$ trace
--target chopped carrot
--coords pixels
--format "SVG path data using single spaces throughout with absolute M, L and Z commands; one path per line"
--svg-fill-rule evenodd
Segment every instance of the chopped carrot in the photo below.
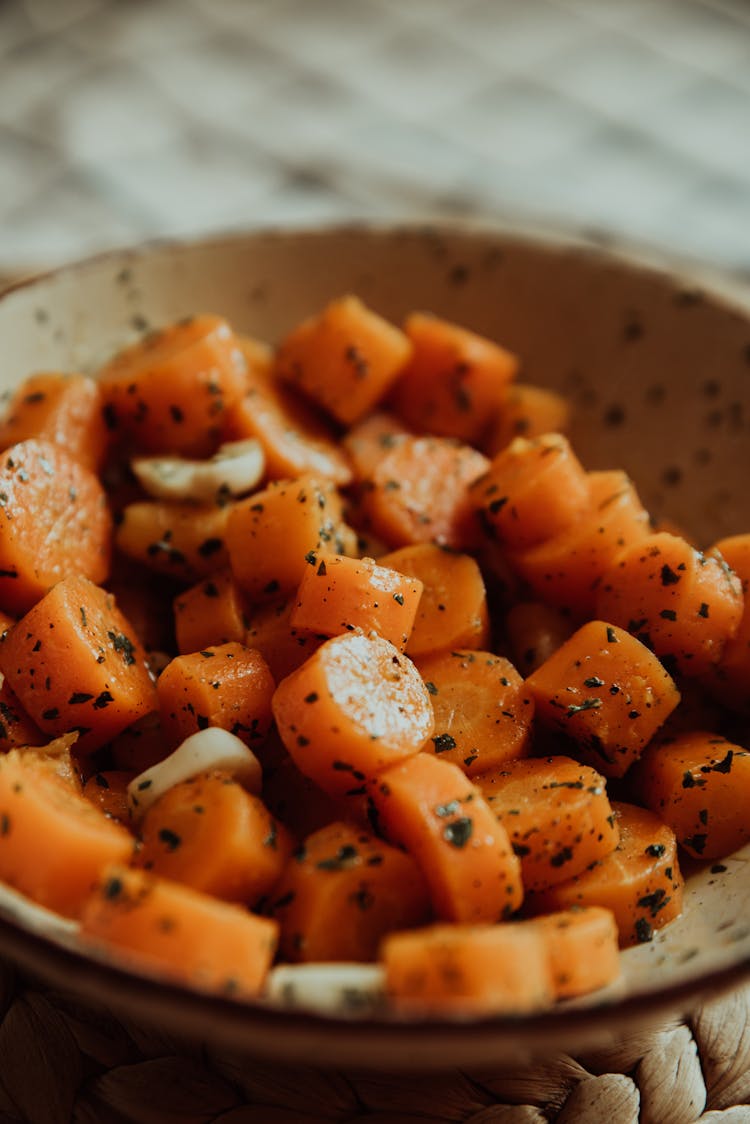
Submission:
M 741 581 L 743 592 L 743 614 L 736 633 L 725 642 L 719 661 L 709 670 L 707 684 L 712 693 L 726 705 L 736 710 L 750 713 L 750 692 L 747 687 L 750 682 L 750 533 L 729 537 L 717 542 L 709 553 L 710 558 L 721 556 Z
M 403 333 L 364 305 L 355 296 L 345 296 L 330 303 L 320 314 L 301 323 L 282 341 L 276 357 L 275 376 L 297 387 L 345 425 L 350 425 L 364 416 L 381 400 L 411 355 L 411 344 Z
M 419 661 L 418 666 L 430 694 L 435 718 L 435 735 L 425 744 L 427 750 L 458 766 L 470 777 L 494 769 L 528 752 L 533 711 L 533 701 L 521 677 L 508 660 L 489 652 L 466 649 L 438 653 Z
M 270 919 L 255 916 L 239 906 L 219 901 L 189 887 L 122 866 L 110 866 L 104 871 L 95 891 L 86 904 L 82 919 L 82 934 L 116 951 L 134 967 L 196 988 L 220 992 L 238 998 L 257 995 L 262 987 L 274 956 L 278 935 L 278 925 Z
M 104 770 L 92 774 L 83 787 L 83 795 L 96 807 L 111 819 L 128 826 L 131 821 L 128 808 L 127 789 L 136 774 L 132 771 L 120 770 Z
M 172 651 L 174 647 L 174 617 L 170 607 L 174 596 L 174 586 L 168 577 L 155 574 L 146 567 L 116 551 L 114 555 L 112 569 L 106 585 L 124 616 L 128 619 L 146 651 Z
M 620 973 L 617 924 L 611 910 L 596 906 L 588 906 L 552 913 L 524 923 L 537 929 L 545 940 L 551 966 L 554 991 L 556 999 L 564 999 L 590 993 L 616 980 Z
M 392 415 L 381 411 L 369 415 L 348 430 L 342 439 L 342 444 L 348 454 L 352 464 L 355 481 L 361 483 L 370 480 L 381 459 L 392 449 L 399 444 L 407 437 L 414 436 Z
M 243 642 L 248 625 L 248 618 L 245 602 L 229 570 L 218 572 L 178 595 L 174 600 L 174 615 L 177 649 L 182 654 L 198 651 L 214 645 L 233 641 Z
M 8 411 L 0 427 L 0 451 L 33 437 L 48 441 L 63 448 L 69 456 L 90 471 L 96 472 L 101 470 L 109 442 L 109 435 L 102 416 L 102 396 L 99 384 L 93 379 L 80 374 L 41 373 L 29 377 L 18 387 L 9 404 Z
M 31 745 L 42 746 L 48 739 L 24 710 L 20 702 L 7 683 L 3 682 L 0 688 L 0 753 L 6 752 L 14 747 Z
M 570 406 L 562 396 L 550 390 L 522 383 L 513 383 L 509 387 L 489 432 L 484 450 L 492 458 L 517 437 L 533 439 L 549 433 L 567 433 L 570 423 Z
M 249 614 L 248 625 L 244 640 L 246 646 L 258 649 L 266 660 L 277 684 L 296 669 L 316 651 L 327 637 L 291 626 L 291 615 L 296 604 L 296 597 L 255 607 Z
M 505 625 L 513 660 L 522 674 L 529 675 L 545 662 L 572 635 L 573 627 L 569 617 L 560 610 L 541 602 L 516 601 L 506 614 Z
M 678 703 L 680 696 L 672 678 L 648 648 L 624 630 L 601 621 L 591 621 L 583 626 L 526 680 L 526 686 L 535 701 L 538 720 L 573 741 L 572 753 L 595 765 L 605 776 L 622 776 L 643 751 L 645 747 Z
M 232 505 L 197 506 L 187 502 L 142 501 L 127 505 L 122 511 L 115 535 L 116 546 L 122 553 L 157 573 L 191 584 L 208 577 L 228 566 L 228 526 Z

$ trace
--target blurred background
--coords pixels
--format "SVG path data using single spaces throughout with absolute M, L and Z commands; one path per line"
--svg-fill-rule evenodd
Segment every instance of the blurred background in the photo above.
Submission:
M 322 223 L 361 218 L 425 220 L 454 215 L 505 221 L 558 221 L 578 231 L 618 234 L 750 275 L 750 6 L 742 0 L 0 0 L 0 273 L 12 274 L 155 236 L 191 235 L 266 224 Z

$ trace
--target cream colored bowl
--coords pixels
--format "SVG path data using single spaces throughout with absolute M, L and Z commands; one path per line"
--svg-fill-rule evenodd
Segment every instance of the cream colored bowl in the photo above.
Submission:
M 397 319 L 414 308 L 430 309 L 501 341 L 522 356 L 524 380 L 559 389 L 575 404 L 574 446 L 588 468 L 626 467 L 653 516 L 669 515 L 707 544 L 724 534 L 750 530 L 750 312 L 717 281 L 705 292 L 690 278 L 570 242 L 467 229 L 347 229 L 256 233 L 189 245 L 160 244 L 87 261 L 19 286 L 0 299 L 0 389 L 6 389 L 35 369 L 93 369 L 117 347 L 147 329 L 198 311 L 222 312 L 238 328 L 271 341 L 336 294 L 353 291 L 383 314 Z M 44 980 L 131 1016 L 257 1055 L 318 1064 L 411 1068 L 494 1064 L 555 1048 L 571 1052 L 606 1043 L 625 1029 L 685 1012 L 706 993 L 733 986 L 750 974 L 750 849 L 725 861 L 725 873 L 697 869 L 690 877 L 684 915 L 651 943 L 625 952 L 622 987 L 542 1016 L 463 1023 L 421 1023 L 286 1011 L 209 996 L 136 975 L 81 951 L 71 928 L 6 890 L 0 895 L 0 952 Z

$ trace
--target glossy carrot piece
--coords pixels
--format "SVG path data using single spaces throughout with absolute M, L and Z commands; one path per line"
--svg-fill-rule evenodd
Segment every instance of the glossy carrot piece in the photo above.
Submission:
M 384 396 L 410 357 L 411 345 L 407 337 L 397 328 L 368 308 L 355 296 L 347 295 L 331 302 L 320 314 L 302 322 L 284 338 L 277 353 L 274 371 L 276 377 L 295 386 L 344 425 L 351 425 L 373 409 Z
M 490 626 L 486 590 L 479 566 L 470 555 L 449 552 L 431 544 L 421 544 L 382 555 L 378 560 L 379 564 L 421 580 L 423 589 L 413 628 L 407 646 L 408 655 L 416 659 L 446 649 L 483 648 L 489 643 Z
M 620 962 L 617 925 L 612 911 L 595 905 L 548 914 L 525 923 L 540 933 L 546 945 L 550 961 L 555 999 L 566 999 L 589 993 L 610 984 L 620 976 Z
M 597 610 L 604 618 L 629 630 L 655 652 L 669 669 L 690 676 L 702 676 L 720 659 L 724 646 L 736 633 L 742 616 L 743 602 L 741 583 L 722 559 L 703 555 L 683 539 L 667 533 L 657 533 L 623 550 L 603 577 L 597 595 Z
M 602 859 L 618 845 L 619 833 L 603 777 L 593 769 L 562 755 L 514 761 L 475 777 L 475 782 L 493 811 L 508 832 L 514 851 L 520 860 L 524 887 L 531 891 L 544 889 L 582 872 L 591 864 Z
M 520 906 L 523 895 L 519 860 L 514 854 L 506 831 L 494 815 L 478 789 L 457 766 L 423 753 L 384 771 L 370 788 L 373 824 L 393 843 L 405 847 L 418 863 L 427 881 L 435 914 L 439 919 L 464 924 L 498 921 L 509 916 Z
M 18 387 L 11 399 L 6 416 L 0 426 L 0 450 L 31 438 L 46 440 L 64 449 L 69 456 L 90 471 L 97 472 L 101 469 L 110 440 L 102 414 L 103 401 L 100 387 L 96 380 L 80 374 L 39 373 L 31 376 Z
M 719 660 L 710 669 L 706 682 L 712 693 L 726 705 L 736 710 L 750 714 L 750 692 L 747 687 L 750 682 L 750 533 L 728 537 L 717 542 L 708 553 L 710 557 L 721 557 L 731 568 L 742 583 L 743 597 L 743 614 L 736 632 L 725 643 Z
M 202 990 L 213 991 L 238 998 L 255 996 L 261 990 L 274 956 L 278 938 L 278 925 L 270 919 L 256 916 L 239 906 L 221 901 L 188 887 L 123 866 L 110 866 L 104 872 L 83 913 L 81 930 L 85 936 L 114 950 L 134 968 Z
M 141 501 L 127 505 L 122 511 L 115 534 L 116 547 L 124 554 L 155 572 L 188 584 L 194 583 L 228 567 L 228 523 L 232 506 L 198 506 L 187 502 Z
M 391 398 L 396 412 L 410 428 L 439 436 L 452 437 L 475 445 L 479 444 L 494 414 L 503 402 L 508 384 L 518 372 L 518 358 L 509 351 L 479 334 L 433 315 L 416 311 L 406 318 L 404 329 L 412 345 L 412 354 L 395 385 Z
M 680 696 L 674 681 L 651 651 L 626 631 L 601 621 L 590 621 L 579 629 L 543 664 L 525 682 L 535 701 L 537 716 L 540 722 L 574 742 L 573 754 L 592 764 L 606 776 L 615 777 L 624 775 L 678 703 Z
M 522 383 L 513 383 L 508 389 L 488 434 L 483 451 L 492 458 L 517 437 L 533 439 L 549 433 L 567 433 L 570 423 L 570 406 L 564 397 L 550 390 Z
M 293 672 L 317 650 L 327 637 L 291 625 L 291 616 L 296 604 L 296 598 L 290 598 L 257 606 L 249 612 L 248 626 L 244 639 L 245 646 L 259 650 L 266 660 L 274 678 L 277 683 Z
M 381 459 L 392 449 L 401 443 L 407 437 L 413 436 L 394 415 L 380 410 L 367 416 L 350 429 L 342 438 L 342 445 L 347 452 L 351 462 L 355 481 L 360 484 L 370 480 Z
M 573 634 L 574 628 L 569 616 L 560 610 L 541 602 L 518 601 L 510 607 L 505 619 L 505 628 L 513 661 L 522 675 L 529 675 L 545 662 Z
M 380 637 L 348 632 L 327 641 L 298 669 L 278 684 L 273 700 L 273 711 L 280 736 L 299 769 L 332 795 L 356 795 L 370 779 L 395 762 L 415 754 L 433 732 L 434 722 L 430 696 L 415 666 L 396 647 Z
M 104 770 L 92 774 L 83 786 L 83 796 L 97 808 L 111 819 L 126 826 L 130 826 L 130 819 L 127 795 L 127 787 L 136 774 L 128 770 Z
M 528 752 L 534 708 L 530 693 L 526 691 L 523 679 L 507 659 L 485 651 L 466 649 L 441 652 L 418 662 L 418 667 L 430 694 L 435 718 L 435 733 L 426 744 L 425 749 L 458 766 L 470 777 L 494 769 Z
M 246 603 L 228 569 L 203 580 L 175 597 L 173 604 L 176 642 L 179 653 L 186 654 L 227 642 L 243 642 L 249 622 Z

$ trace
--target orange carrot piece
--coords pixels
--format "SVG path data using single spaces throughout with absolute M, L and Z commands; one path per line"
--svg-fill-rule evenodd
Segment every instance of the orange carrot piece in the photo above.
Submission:
M 607 855 L 617 846 L 619 833 L 608 797 L 604 778 L 593 769 L 564 756 L 554 756 L 507 762 L 503 767 L 475 777 L 475 782 L 494 813 L 507 830 L 515 853 L 520 858 L 523 883 L 527 890 L 539 890 L 568 879 Z
M 0 669 L 31 718 L 48 734 L 59 735 L 75 729 L 81 734 L 76 744 L 77 753 L 90 753 L 156 706 L 156 693 L 139 644 L 126 618 L 119 612 L 110 594 L 82 577 L 71 576 L 60 582 L 19 621 L 0 646 Z
M 672 678 L 648 648 L 624 630 L 601 621 L 592 621 L 584 625 L 526 680 L 526 687 L 535 700 L 538 720 L 575 742 L 574 754 L 593 764 L 606 776 L 615 777 L 624 775 L 678 703 L 680 696 Z
M 243 908 L 223 902 L 186 886 L 121 866 L 112 866 L 105 870 L 95 892 L 88 901 L 82 917 L 82 934 L 116 950 L 135 968 L 203 990 L 220 992 L 235 997 L 252 997 L 260 991 L 272 962 L 278 938 L 278 926 L 274 921 L 253 915 Z
M 446 438 L 407 437 L 392 448 L 378 463 L 363 497 L 364 509 L 374 532 L 393 548 L 418 543 L 430 542 L 460 550 L 472 546 L 478 539 L 478 527 L 470 501 L 470 487 L 488 468 L 488 460 L 475 449 Z
M 93 379 L 80 374 L 39 373 L 31 376 L 19 386 L 10 401 L 8 412 L 0 426 L 0 451 L 33 437 L 48 441 L 63 448 L 69 456 L 90 471 L 97 472 L 101 469 L 109 442 L 109 435 L 102 416 L 102 394 L 98 383 Z
M 208 647 L 233 641 L 243 642 L 248 625 L 248 618 L 245 603 L 229 570 L 219 572 L 181 593 L 173 601 L 177 649 L 182 654 L 195 652 Z
M 128 803 L 127 787 L 136 774 L 132 771 L 124 770 L 104 770 L 91 775 L 83 787 L 83 796 L 111 819 L 128 826 L 130 822 Z
M 401 650 L 405 648 L 412 630 L 423 588 L 422 582 L 390 568 L 379 565 L 371 558 L 353 559 L 338 554 L 320 560 L 317 566 L 306 567 L 297 594 L 297 599 L 290 617 L 292 627 L 331 637 L 356 628 L 367 633 L 376 632 Z
M 517 601 L 506 614 L 505 626 L 513 661 L 522 674 L 529 675 L 545 662 L 572 634 L 573 626 L 568 616 L 558 609 L 540 602 Z
M 750 839 L 750 823 L 747 812 L 750 795 L 750 752 L 720 736 L 703 730 L 694 730 L 649 748 L 639 763 L 635 777 L 639 798 L 674 831 L 681 846 L 694 857 L 705 859 L 721 858 L 735 851 Z
M 128 439 L 142 450 L 200 457 L 211 455 L 219 442 L 224 411 L 240 398 L 244 385 L 246 364 L 236 338 L 224 318 L 201 314 L 152 333 L 115 355 L 98 374 L 105 402 L 104 417 L 111 432 L 118 437 Z
M 483 336 L 430 314 L 415 312 L 406 319 L 404 329 L 412 345 L 412 354 L 395 385 L 392 397 L 395 410 L 411 428 L 439 436 L 452 437 L 476 445 L 480 443 L 493 415 L 503 402 L 508 384 L 517 374 L 518 361 L 515 355 Z
M 10 688 L 4 681 L 0 687 L 0 754 L 16 747 L 29 745 L 38 746 L 44 745 L 48 739 L 24 710 L 19 700 Z
M 570 405 L 564 397 L 550 390 L 522 383 L 514 383 L 509 387 L 489 432 L 484 450 L 492 458 L 517 437 L 533 439 L 549 433 L 566 433 L 570 424 Z
M 0 458 L 0 605 L 12 613 L 23 613 L 42 597 L 53 584 L 68 574 L 81 574 L 96 582 L 104 581 L 109 571 L 112 523 L 104 492 L 96 476 L 71 458 L 63 449 L 47 441 L 29 439 L 7 449 Z
M 485 648 L 489 641 L 490 628 L 486 591 L 479 566 L 471 556 L 449 552 L 430 544 L 420 544 L 383 555 L 378 560 L 379 564 L 420 580 L 424 586 L 411 635 L 407 644 L 407 653 L 415 659 L 446 649 Z
M 112 862 L 128 862 L 135 842 L 129 832 L 106 816 L 81 795 L 40 765 L 12 751 L 0 757 L 0 879 L 38 903 L 66 916 L 77 918 L 103 867 Z
M 298 669 L 279 684 L 273 699 L 273 712 L 281 738 L 300 770 L 333 795 L 357 794 L 365 783 L 395 762 L 416 753 L 433 731 L 433 715 L 429 695 L 415 666 L 396 647 L 380 637 L 351 632 L 328 640 Z
M 507 659 L 485 651 L 471 650 L 453 650 L 431 655 L 417 664 L 430 694 L 435 718 L 435 734 L 426 744 L 425 749 L 458 766 L 469 776 L 502 767 L 504 763 L 524 755 L 528 751 L 533 713 L 533 701 L 520 675 Z
M 546 434 L 534 439 L 516 438 L 491 461 L 488 471 L 471 486 L 472 502 L 478 512 L 486 533 L 515 550 L 527 548 L 566 532 L 580 520 L 590 507 L 589 478 L 565 437 L 559 434 Z
M 514 569 L 540 599 L 582 617 L 594 615 L 597 588 L 602 576 L 608 569 L 621 549 L 644 539 L 648 533 L 648 515 L 641 505 L 633 484 L 622 471 L 588 473 L 591 502 L 590 510 L 567 530 L 544 542 L 521 551 L 508 552 L 508 558 Z
M 668 533 L 658 533 L 624 549 L 603 576 L 597 595 L 598 614 L 633 633 L 657 654 L 669 669 L 690 676 L 703 675 L 719 660 L 725 644 L 736 633 L 742 616 L 743 600 L 740 580 L 729 569 L 723 559 L 703 555 L 684 540 Z
M 555 998 L 564 999 L 590 993 L 616 980 L 620 973 L 617 924 L 611 910 L 596 906 L 590 906 L 562 911 L 542 916 L 524 924 L 537 930 L 545 941 L 550 961 Z
M 438 918 L 463 924 L 497 921 L 510 915 L 520 906 L 523 895 L 519 861 L 513 852 L 506 830 L 499 822 L 477 788 L 458 767 L 422 753 L 384 771 L 371 787 L 372 820 L 391 842 L 404 847 L 417 861 L 428 883 L 434 912 Z
M 385 968 L 387 992 L 396 1009 L 417 1016 L 446 1014 L 472 1016 L 530 1013 L 551 1005 L 555 995 L 547 941 L 541 929 L 522 924 L 511 923 L 488 925 L 436 925 L 423 929 L 393 933 L 383 941 L 380 953 Z
M 291 854 L 292 840 L 286 829 L 275 820 L 263 802 L 224 773 L 210 772 L 173 786 L 148 809 L 141 825 L 142 844 L 138 857 L 139 864 L 161 876 L 184 884 L 223 900 L 252 905 L 274 888 Z
M 351 461 L 355 479 L 359 484 L 370 480 L 379 462 L 389 451 L 402 442 L 407 437 L 413 436 L 393 415 L 380 411 L 367 416 L 351 428 L 342 439 L 342 445 L 347 452 Z
M 267 661 L 275 681 L 279 683 L 311 656 L 326 638 L 291 625 L 291 616 L 297 600 L 292 598 L 257 607 L 249 613 L 248 625 L 244 640 L 246 646 L 259 650 Z
M 716 543 L 709 553 L 710 557 L 721 557 L 732 569 L 742 583 L 743 597 L 743 614 L 739 625 L 734 635 L 726 641 L 719 660 L 710 670 L 707 679 L 707 685 L 713 694 L 727 706 L 750 714 L 750 692 L 747 687 L 750 682 L 750 533 L 725 538 Z
M 122 511 L 115 535 L 117 548 L 130 558 L 142 563 L 152 571 L 191 584 L 228 567 L 228 522 L 233 505 L 198 506 L 186 502 L 142 501 L 127 505 Z
M 684 882 L 678 865 L 676 840 L 673 831 L 650 811 L 629 804 L 613 802 L 621 837 L 617 848 L 595 866 L 565 882 L 528 896 L 527 905 L 532 912 L 550 912 L 598 905 L 612 911 L 616 920 L 621 948 L 650 941 L 654 932 L 678 916 L 682 908 Z
M 297 387 L 345 425 L 351 425 L 373 409 L 386 393 L 411 355 L 411 343 L 400 330 L 363 305 L 359 298 L 349 295 L 333 301 L 318 315 L 301 323 L 282 341 L 276 358 L 275 375 Z
M 158 679 L 157 688 L 162 733 L 167 744 L 174 747 L 196 732 L 209 726 L 216 726 L 227 730 L 251 746 L 263 740 L 271 724 L 271 701 L 276 684 L 261 653 L 236 642 L 230 642 L 173 658 Z
M 280 952 L 285 959 L 298 962 L 333 961 L 365 962 L 375 960 L 381 938 L 393 930 L 421 924 L 430 918 L 429 896 L 423 876 L 412 858 L 372 835 L 348 823 L 336 821 L 307 837 L 288 865 L 274 892 L 270 910 L 281 923 Z

